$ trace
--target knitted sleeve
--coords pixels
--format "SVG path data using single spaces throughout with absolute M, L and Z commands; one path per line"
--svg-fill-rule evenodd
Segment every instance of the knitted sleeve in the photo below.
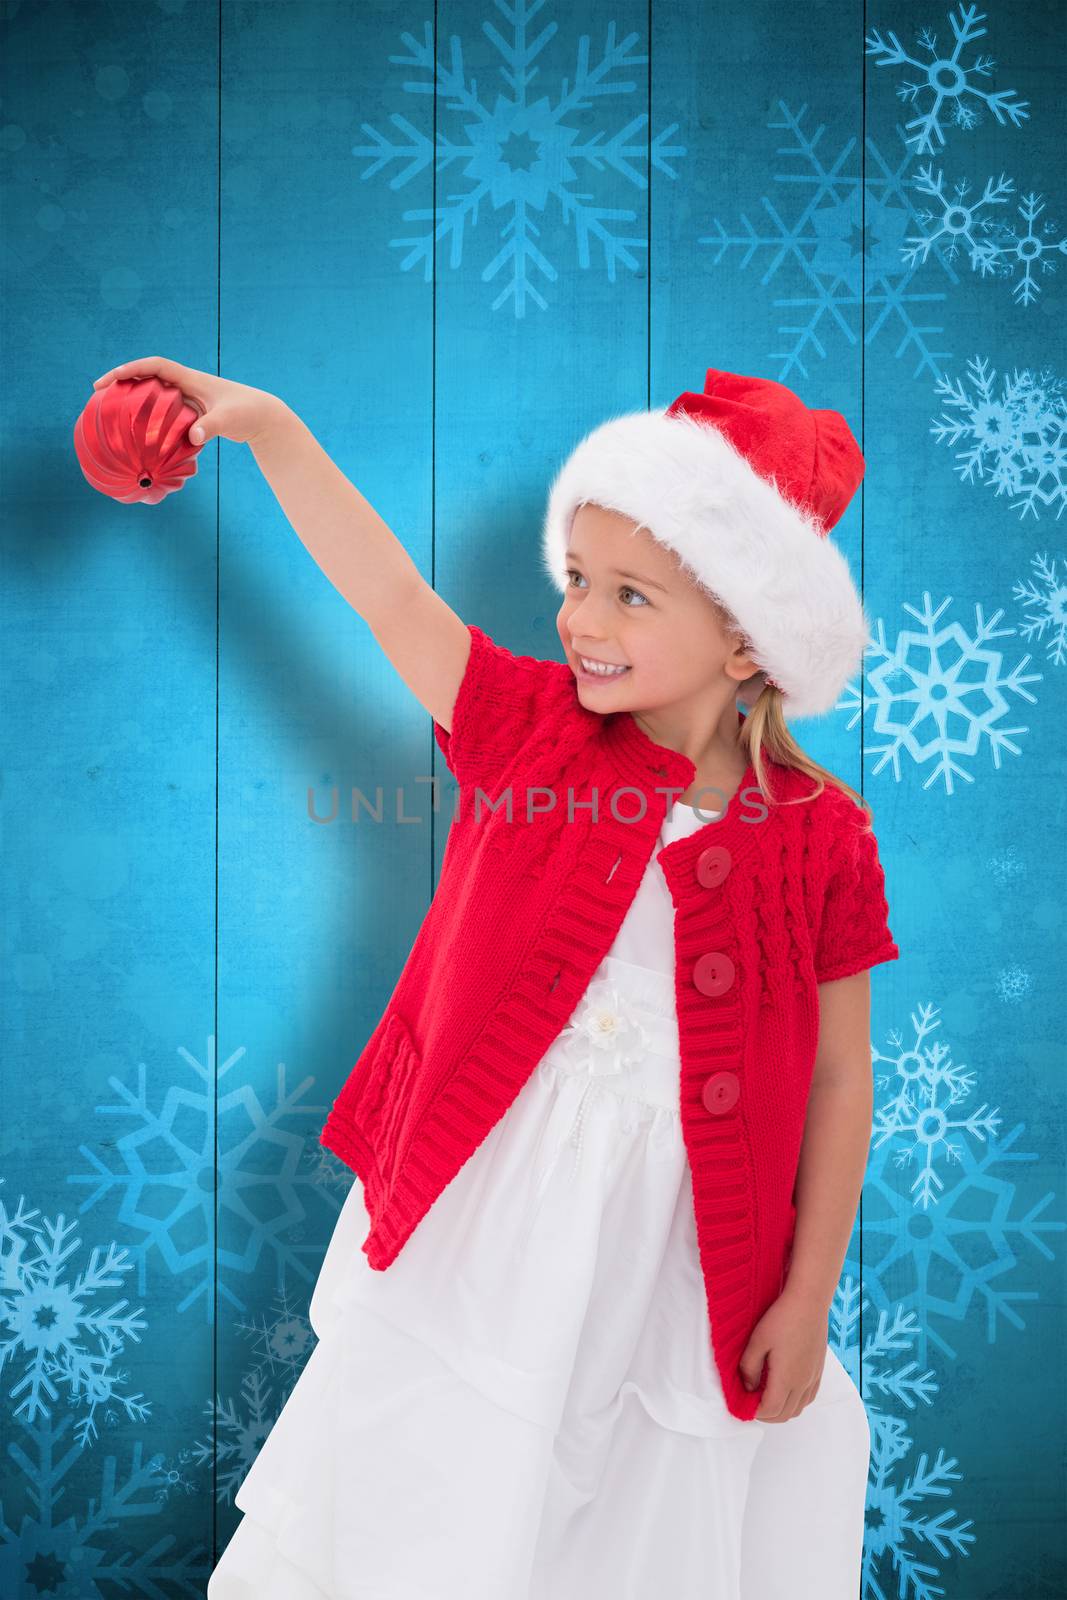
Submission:
M 859 822 L 850 819 L 834 843 L 815 956 L 816 981 L 821 983 L 852 975 L 879 963 L 899 958 L 899 950 L 888 927 L 888 907 L 885 893 L 884 872 L 879 860 L 877 842 L 858 806 L 849 803 Z
M 534 731 L 553 694 L 560 694 L 562 664 L 510 652 L 474 624 L 467 624 L 471 640 L 470 653 L 452 713 L 450 732 L 434 720 L 433 733 L 449 768 L 461 786 L 478 785 L 487 789 L 502 775 L 509 762 Z

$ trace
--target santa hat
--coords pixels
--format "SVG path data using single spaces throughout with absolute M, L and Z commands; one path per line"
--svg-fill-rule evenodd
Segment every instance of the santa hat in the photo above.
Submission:
M 542 540 L 543 566 L 561 593 L 568 587 L 565 557 L 573 514 L 588 501 L 632 518 L 662 544 L 674 550 L 689 573 L 726 607 L 743 631 L 761 671 L 739 688 L 738 699 L 752 703 L 766 679 L 782 690 L 784 712 L 793 717 L 815 716 L 832 708 L 850 676 L 858 671 L 871 629 L 844 554 L 828 537 L 861 482 L 866 464 L 853 434 L 838 411 L 809 409 L 789 388 L 775 381 L 708 369 L 703 393 L 684 392 L 669 407 L 614 416 L 585 435 L 559 471 L 550 490 Z

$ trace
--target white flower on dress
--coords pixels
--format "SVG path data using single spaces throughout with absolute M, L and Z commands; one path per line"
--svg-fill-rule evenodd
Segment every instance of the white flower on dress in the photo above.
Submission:
M 576 1071 L 585 1071 L 594 1076 L 612 1076 L 640 1063 L 650 1046 L 650 1037 L 636 1014 L 627 1010 L 616 986 L 609 979 L 600 979 L 589 985 L 570 1022 L 562 1029 L 559 1038 L 566 1063 Z

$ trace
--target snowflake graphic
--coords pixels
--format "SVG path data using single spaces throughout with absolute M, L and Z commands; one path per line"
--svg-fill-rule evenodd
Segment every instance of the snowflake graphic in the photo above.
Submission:
M 957 414 L 934 419 L 930 430 L 939 441 L 955 445 L 963 441 L 966 447 L 956 452 L 957 471 L 964 481 L 979 480 L 994 488 L 997 495 L 1020 496 L 1010 508 L 1039 517 L 1039 506 L 1056 507 L 1058 517 L 1067 503 L 1067 405 L 1064 395 L 1064 382 L 1045 369 L 1035 376 L 1026 368 L 1003 380 L 999 397 L 994 394 L 995 370 L 978 356 L 967 363 L 971 390 L 944 377 L 935 384 L 947 408 Z
M 952 600 L 950 596 L 934 611 L 929 593 L 924 594 L 922 611 L 904 603 L 904 609 L 920 623 L 920 629 L 903 629 L 892 648 L 887 645 L 884 622 L 880 618 L 865 653 L 875 663 L 866 672 L 867 696 L 850 684 L 836 708 L 850 711 L 849 728 L 862 716 L 873 714 L 874 732 L 886 742 L 864 745 L 863 752 L 878 755 L 875 773 L 891 762 L 897 782 L 901 776 L 901 756 L 906 753 L 918 766 L 933 764 L 923 788 L 942 778 L 950 795 L 956 775 L 974 782 L 961 760 L 976 754 L 983 738 L 988 739 L 995 767 L 999 768 L 1002 748 L 1020 754 L 1010 735 L 1027 732 L 1026 725 L 1007 727 L 999 725 L 1008 711 L 1007 692 L 1017 693 L 1033 703 L 1034 697 L 1024 685 L 1039 680 L 1042 674 L 1023 674 L 1029 655 L 1006 673 L 1002 653 L 988 647 L 992 639 L 1014 633 L 1015 629 L 996 629 L 1001 610 L 985 623 L 981 606 L 976 604 L 975 636 L 972 640 L 958 623 L 950 622 L 939 628 L 937 624 Z
M 914 1411 L 917 1403 L 930 1404 L 938 1388 L 931 1370 L 922 1371 L 910 1352 L 919 1331 L 919 1323 L 914 1311 L 898 1306 L 879 1311 L 875 1332 L 860 1345 L 863 1312 L 869 1307 L 859 1281 L 847 1270 L 835 1290 L 830 1313 L 831 1343 L 842 1363 L 857 1383 L 869 1415 L 889 1404 Z
M 943 1586 L 933 1587 L 933 1580 L 942 1575 L 939 1568 L 919 1558 L 915 1546 L 940 1558 L 950 1555 L 968 1555 L 975 1540 L 972 1520 L 961 1521 L 954 1509 L 942 1503 L 962 1477 L 956 1460 L 939 1447 L 933 1463 L 924 1450 L 910 1470 L 899 1467 L 915 1450 L 905 1419 L 892 1415 L 870 1415 L 871 1461 L 867 1494 L 861 1594 L 864 1600 L 888 1600 L 889 1596 L 929 1600 L 946 1592 Z M 930 1503 L 941 1508 L 931 1516 Z M 902 1479 L 900 1470 L 909 1471 Z
M 921 1359 L 925 1360 L 927 1339 L 952 1360 L 958 1355 L 948 1336 L 948 1327 L 985 1308 L 988 1341 L 994 1344 L 999 1318 L 1019 1329 L 1026 1327 L 1016 1305 L 1037 1299 L 1037 1291 L 1012 1288 L 1011 1278 L 1019 1269 L 1021 1251 L 1029 1244 L 1048 1260 L 1054 1259 L 1048 1237 L 1063 1232 L 1067 1224 L 1046 1214 L 1055 1196 L 1048 1192 L 1032 1205 L 1020 1198 L 1017 1168 L 1038 1158 L 1017 1148 L 1024 1127 L 1020 1124 L 1003 1136 L 978 1132 L 957 1142 L 951 1161 L 944 1164 L 935 1207 L 919 1207 L 912 1186 L 901 1189 L 894 1137 L 873 1144 L 862 1195 L 863 1286 L 881 1310 L 898 1303 L 920 1314 Z M 896 1137 L 906 1150 L 913 1142 L 912 1129 L 904 1126 Z
M 1055 666 L 1067 665 L 1067 559 L 1063 577 L 1057 577 L 1056 560 L 1050 561 L 1047 554 L 1036 553 L 1030 562 L 1039 582 L 1017 583 L 1013 591 L 1013 597 L 1024 602 L 1028 608 L 1027 622 L 1019 629 L 1024 638 L 1044 639 L 1047 632 L 1047 656 Z
M 292 1384 L 282 1392 L 267 1381 L 262 1365 L 253 1365 L 243 1376 L 241 1383 L 243 1410 L 232 1399 L 224 1404 L 220 1396 L 206 1403 L 205 1412 L 211 1426 L 207 1440 L 196 1442 L 187 1454 L 199 1465 L 212 1465 L 215 1469 L 216 1498 L 230 1504 L 276 1422 L 291 1391 Z
M 316 1140 L 307 1146 L 301 1158 L 302 1174 L 314 1188 L 335 1191 L 339 1197 L 338 1211 L 355 1180 L 355 1173 Z
M 872 1141 L 873 1149 L 890 1139 L 894 1141 L 894 1163 L 900 1171 L 918 1169 L 910 1187 L 913 1203 L 925 1209 L 937 1202 L 945 1184 L 935 1165 L 940 1156 L 948 1166 L 959 1162 L 961 1135 L 983 1142 L 998 1132 L 1001 1120 L 999 1112 L 983 1106 L 952 1114 L 970 1096 L 975 1082 L 974 1074 L 952 1062 L 950 1048 L 931 1035 L 941 1026 L 935 1005 L 921 1005 L 911 1016 L 912 1038 L 906 1043 L 899 1029 L 888 1033 L 891 1054 L 872 1049 L 873 1064 L 884 1063 L 892 1070 L 875 1076 L 876 1088 L 887 1092 L 887 1100 L 876 1108 Z
M 1012 296 L 1017 305 L 1033 304 L 1041 290 L 1034 276 L 1035 267 L 1049 275 L 1057 269 L 1050 253 L 1067 254 L 1067 238 L 1058 225 L 1047 218 L 1036 233 L 1034 225 L 1045 208 L 1041 196 L 1032 192 L 1022 197 L 1016 209 L 1026 225 L 1026 231 L 1021 233 L 1015 225 L 998 220 L 988 236 L 981 241 L 977 265 L 984 274 L 1002 276 L 1016 280 Z M 1016 278 L 1016 271 L 1021 268 L 1021 275 Z
M 181 1456 L 215 1469 L 216 1496 L 229 1504 L 266 1440 L 317 1342 L 310 1320 L 292 1308 L 284 1292 L 276 1298 L 276 1315 L 261 1327 L 243 1326 L 240 1332 L 257 1336 L 252 1350 L 262 1356 L 244 1374 L 241 1381 L 242 1405 L 218 1397 L 204 1407 L 211 1426 L 208 1438 L 197 1442 Z M 268 1381 L 280 1375 L 280 1383 Z
M 158 1113 L 149 1107 L 144 1063 L 139 1066 L 137 1094 L 132 1094 L 118 1078 L 109 1079 L 120 1103 L 95 1108 L 100 1114 L 132 1120 L 133 1130 L 109 1141 L 121 1165 L 115 1172 L 85 1145 L 79 1147 L 94 1171 L 70 1176 L 69 1182 L 96 1186 L 81 1208 L 83 1213 L 112 1188 L 122 1195 L 118 1217 L 129 1234 L 140 1240 L 134 1247 L 143 1294 L 146 1258 L 153 1245 L 172 1274 L 191 1277 L 194 1283 L 177 1309 L 182 1312 L 200 1297 L 209 1322 L 213 1317 L 212 1285 L 240 1312 L 248 1309 L 233 1285 L 237 1274 L 250 1279 L 263 1253 L 274 1255 L 277 1289 L 285 1286 L 287 1268 L 309 1282 L 322 1257 L 318 1244 L 295 1239 L 307 1215 L 305 1200 L 313 1193 L 325 1201 L 327 1194 L 300 1165 L 307 1138 L 297 1125 L 322 1116 L 326 1107 L 304 1103 L 302 1097 L 315 1080 L 310 1077 L 288 1092 L 284 1064 L 277 1065 L 275 1105 L 266 1111 L 251 1083 L 220 1094 L 217 1087 L 246 1053 L 242 1046 L 215 1068 L 215 1037 L 209 1037 L 206 1064 L 182 1048 L 178 1053 L 201 1082 L 201 1088 L 168 1087 Z
M 163 1503 L 157 1494 L 161 1455 L 144 1462 L 141 1442 L 133 1444 L 130 1468 L 120 1473 L 117 1455 L 105 1456 L 100 1469 L 99 1490 L 80 1515 L 64 1497 L 72 1486 L 63 1483 L 82 1457 L 81 1447 L 64 1438 L 73 1423 L 69 1415 L 58 1420 L 48 1417 L 35 1424 L 20 1420 L 21 1437 L 8 1442 L 8 1454 L 23 1476 L 24 1491 L 33 1509 L 13 1525 L 0 1506 L 0 1593 L 9 1596 L 25 1594 L 77 1596 L 77 1600 L 106 1600 L 119 1592 L 152 1600 L 174 1600 L 175 1596 L 203 1597 L 211 1566 L 207 1551 L 200 1544 L 178 1554 L 174 1534 L 164 1534 L 137 1556 L 129 1554 L 130 1526 L 137 1519 L 159 1516 Z M 119 1542 L 110 1537 L 121 1524 L 124 1530 Z M 57 1513 L 61 1501 L 65 1501 L 61 1517 Z
M 104 1252 L 94 1246 L 86 1268 L 72 1278 L 69 1261 L 81 1246 L 73 1236 L 76 1224 L 65 1224 L 62 1214 L 54 1221 L 35 1222 L 39 1212 L 27 1209 L 21 1195 L 13 1216 L 0 1201 L 0 1372 L 6 1367 L 13 1379 L 8 1392 L 14 1404 L 14 1417 L 30 1422 L 49 1417 L 62 1389 L 73 1406 L 87 1408 L 87 1415 L 78 1419 L 75 1435 L 80 1448 L 97 1439 L 96 1411 L 103 1406 L 108 1425 L 114 1425 L 120 1407 L 131 1421 L 145 1421 L 150 1409 L 141 1396 L 122 1393 L 128 1375 L 114 1366 L 128 1338 L 138 1341 L 147 1324 L 139 1312 L 128 1311 L 125 1299 L 105 1305 L 102 1292 L 121 1286 L 121 1276 L 134 1268 L 125 1251 L 112 1242 Z
M 825 128 L 821 125 L 810 133 L 803 127 L 806 106 L 794 114 L 784 102 L 779 102 L 779 117 L 768 126 L 786 130 L 790 138 L 775 153 L 790 165 L 773 180 L 804 203 L 784 209 L 776 199 L 760 197 L 769 224 L 762 235 L 742 213 L 742 230 L 731 233 L 715 218 L 715 233 L 698 237 L 698 243 L 716 247 L 716 266 L 730 246 L 743 248 L 742 271 L 759 249 L 770 253 L 761 286 L 790 266 L 802 275 L 808 292 L 780 297 L 773 303 L 791 318 L 777 329 L 788 343 L 769 355 L 782 363 L 776 377 L 787 382 L 794 367 L 808 378 L 807 358 L 812 352 L 821 360 L 827 356 L 827 333 L 842 338 L 852 347 L 895 329 L 901 334 L 895 353 L 898 359 L 910 348 L 916 354 L 915 376 L 924 370 L 939 374 L 938 360 L 950 353 L 932 346 L 929 336 L 942 334 L 944 328 L 917 320 L 929 304 L 946 300 L 945 292 L 912 282 L 924 264 L 909 264 L 901 258 L 909 227 L 922 227 L 911 196 L 908 174 L 913 157 L 907 149 L 895 169 L 871 138 L 866 139 L 867 177 L 855 137 L 848 137 L 824 159 L 819 147 Z M 937 268 L 953 286 L 960 281 L 945 252 L 933 252 Z
M 926 261 L 932 248 L 938 245 L 950 260 L 956 261 L 962 243 L 969 248 L 971 267 L 987 262 L 986 238 L 995 225 L 993 216 L 979 215 L 984 207 L 1004 204 L 1013 190 L 1013 182 L 1003 174 L 998 181 L 988 180 L 980 200 L 967 204 L 966 197 L 970 185 L 966 180 L 956 183 L 952 197 L 945 194 L 943 171 L 934 175 L 932 167 L 925 167 L 911 183 L 917 192 L 931 195 L 939 204 L 939 214 L 926 210 L 916 212 L 917 219 L 925 226 L 933 224 L 932 231 L 909 238 L 902 254 L 908 265 Z
M 963 243 L 968 247 L 971 267 L 982 275 L 1014 280 L 1013 299 L 1017 305 L 1033 305 L 1041 289 L 1034 272 L 1053 273 L 1056 266 L 1049 253 L 1067 254 L 1067 237 L 1047 218 L 1037 233 L 1033 227 L 1044 207 L 1040 196 L 1032 193 L 1023 197 L 1016 208 L 1026 224 L 1025 234 L 1003 221 L 997 213 L 980 214 L 984 207 L 1003 205 L 1014 191 L 1013 180 L 1002 174 L 998 180 L 988 179 L 980 200 L 968 204 L 966 198 L 970 185 L 965 179 L 957 183 L 951 196 L 945 193 L 943 172 L 926 167 L 913 182 L 912 187 L 937 199 L 939 211 L 917 211 L 919 222 L 932 230 L 910 238 L 902 253 L 904 261 L 911 265 L 926 261 L 931 249 L 937 246 L 954 262 Z
M 599 204 L 591 186 L 605 172 L 607 190 L 622 179 L 641 191 L 648 188 L 648 167 L 676 178 L 668 160 L 686 154 L 684 146 L 667 143 L 677 124 L 651 137 L 646 114 L 633 115 L 621 128 L 584 134 L 575 116 L 601 100 L 634 94 L 638 84 L 630 69 L 647 64 L 647 55 L 636 53 L 637 32 L 618 40 L 616 22 L 607 23 L 605 46 L 594 58 L 588 34 L 577 39 L 573 80 L 563 77 L 554 95 L 531 93 L 541 57 L 559 30 L 551 20 L 533 34 L 528 30 L 546 0 L 494 0 L 509 29 L 506 38 L 487 20 L 482 29 L 497 55 L 503 89 L 488 97 L 467 72 L 461 39 L 453 34 L 448 60 L 436 60 L 433 24 L 425 21 L 422 43 L 409 33 L 401 35 L 408 53 L 388 58 L 414 74 L 403 84 L 407 94 L 436 95 L 442 122 L 452 113 L 454 137 L 446 126 L 429 139 L 399 113 L 389 118 L 400 137 L 394 140 L 364 122 L 371 144 L 353 146 L 353 156 L 372 159 L 363 181 L 395 165 L 391 188 L 400 189 L 434 162 L 438 172 L 459 174 L 460 181 L 435 208 L 404 211 L 403 221 L 430 226 L 389 242 L 403 252 L 402 269 L 423 264 L 425 282 L 432 280 L 435 240 L 447 239 L 449 267 L 461 266 L 468 225 L 476 229 L 482 202 L 506 219 L 499 231 L 500 247 L 481 269 L 483 282 L 504 278 L 492 310 L 510 301 L 517 319 L 525 316 L 528 300 L 545 310 L 547 303 L 534 280 L 556 281 L 558 274 L 541 242 L 541 221 L 554 203 L 562 223 L 573 228 L 579 267 L 589 270 L 592 247 L 600 252 L 609 281 L 614 283 L 618 266 L 638 270 L 647 252 L 647 230 L 625 231 L 638 220 L 635 211 Z
M 178 1461 L 172 1464 L 163 1455 L 157 1456 L 156 1479 L 156 1499 L 161 1503 L 168 1501 L 180 1493 L 186 1495 L 201 1495 L 202 1485 L 198 1477 L 191 1476 L 184 1469 L 191 1456 L 191 1452 L 186 1448 L 179 1452 Z
M 989 870 L 995 882 L 1002 887 L 1019 879 L 1023 873 L 1024 867 L 1016 844 L 1008 844 L 999 854 L 989 859 Z
M 909 56 L 894 32 L 888 32 L 888 43 L 877 30 L 866 40 L 866 53 L 876 58 L 878 68 L 906 65 L 921 74 L 919 81 L 903 83 L 897 90 L 898 99 L 924 108 L 907 125 L 909 142 L 920 154 L 945 144 L 944 124 L 971 130 L 981 122 L 981 106 L 987 107 L 1002 127 L 1008 119 L 1017 127 L 1028 115 L 1028 102 L 1019 100 L 1014 90 L 990 91 L 976 80 L 988 77 L 995 63 L 991 57 L 979 56 L 966 65 L 961 59 L 964 48 L 988 32 L 978 24 L 986 18 L 975 6 L 960 5 L 957 13 L 948 14 L 956 44 L 950 57 L 939 56 L 936 35 L 926 28 L 918 35 L 918 47 L 929 55 L 929 61 Z
M 302 1369 L 315 1343 L 315 1336 L 308 1317 L 294 1310 L 289 1301 L 287 1291 L 283 1290 L 274 1297 L 275 1311 L 270 1317 L 263 1317 L 261 1324 L 237 1324 L 238 1331 L 242 1336 L 253 1339 L 252 1351 L 260 1355 L 259 1370 L 274 1374 L 280 1371 L 291 1386 Z
M 997 973 L 994 982 L 994 990 L 1000 1000 L 1010 1004 L 1017 1004 L 1031 995 L 1034 985 L 1033 975 L 1016 964 L 1002 969 Z
M 914 1448 L 903 1412 L 914 1413 L 919 1404 L 930 1406 L 939 1388 L 932 1371 L 916 1361 L 912 1350 L 921 1330 L 914 1311 L 898 1305 L 879 1311 L 874 1331 L 861 1343 L 862 1313 L 867 1306 L 857 1279 L 847 1272 L 837 1287 L 830 1311 L 830 1345 L 859 1388 L 871 1431 L 871 1455 L 865 1513 L 862 1600 L 887 1600 L 890 1595 L 924 1600 L 945 1590 L 929 1586 L 934 1578 L 943 1576 L 939 1569 L 920 1562 L 914 1548 L 920 1545 L 942 1557 L 952 1553 L 966 1555 L 975 1540 L 970 1519 L 962 1522 L 955 1511 L 945 1508 L 933 1522 L 923 1515 L 923 1502 L 934 1496 L 943 1503 L 952 1482 L 961 1480 L 955 1462 L 941 1450 L 932 1470 L 926 1455 L 921 1456 L 912 1476 L 901 1481 L 895 1470 Z

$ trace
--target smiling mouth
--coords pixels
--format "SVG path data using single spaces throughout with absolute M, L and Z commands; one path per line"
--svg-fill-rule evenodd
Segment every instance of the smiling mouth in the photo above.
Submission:
M 593 659 L 576 654 L 576 674 L 582 681 L 593 682 L 617 681 L 631 670 L 629 666 L 620 666 L 597 662 Z

